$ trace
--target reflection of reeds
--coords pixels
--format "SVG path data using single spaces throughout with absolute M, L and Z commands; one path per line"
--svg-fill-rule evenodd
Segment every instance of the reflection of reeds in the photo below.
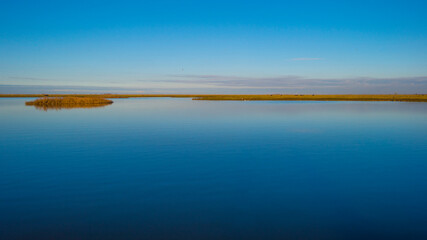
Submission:
M 37 109 L 46 111 L 51 109 L 54 110 L 66 109 L 79 108 L 88 108 L 103 107 L 113 103 L 113 101 L 107 99 L 96 97 L 43 97 L 30 102 L 26 102 L 26 105 L 31 106 L 35 106 Z

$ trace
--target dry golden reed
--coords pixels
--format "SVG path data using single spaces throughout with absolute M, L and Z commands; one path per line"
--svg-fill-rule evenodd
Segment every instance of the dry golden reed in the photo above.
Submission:
M 58 110 L 60 109 L 83 108 L 87 108 L 100 107 L 108 105 L 113 103 L 113 101 L 106 99 L 98 97 L 43 97 L 32 101 L 26 102 L 26 105 L 30 106 L 34 106 L 38 109 L 46 110 L 50 109 L 54 109 Z
M 414 102 L 427 102 L 427 95 L 423 94 L 403 95 L 341 95 L 316 95 L 312 94 L 308 95 L 291 95 L 274 94 L 270 95 L 220 95 L 202 96 L 193 98 L 193 100 L 202 100 L 237 101 L 391 101 Z

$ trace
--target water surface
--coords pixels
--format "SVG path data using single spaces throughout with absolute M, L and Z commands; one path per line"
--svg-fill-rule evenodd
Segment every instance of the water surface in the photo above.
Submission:
M 102 108 L 41 111 L 23 104 L 30 99 L 9 98 L 0 100 L 0 239 L 247 239 L 351 239 L 370 238 L 407 239 L 427 239 L 427 103 L 372 102 L 242 102 L 194 101 L 187 99 L 153 98 L 141 99 L 115 99 L 113 105 Z

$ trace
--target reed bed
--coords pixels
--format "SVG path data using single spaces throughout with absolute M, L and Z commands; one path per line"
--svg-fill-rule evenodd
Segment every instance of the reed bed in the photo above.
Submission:
M 390 101 L 413 102 L 427 102 L 427 95 L 423 94 L 405 95 L 284 95 L 279 94 L 275 95 L 225 95 L 203 96 L 193 98 L 193 100 L 200 100 L 223 101 Z
M 26 102 L 26 105 L 31 106 L 35 106 L 36 108 L 45 110 L 50 109 L 57 109 L 86 108 L 99 107 L 108 105 L 113 103 L 113 101 L 106 99 L 98 97 L 43 97 L 32 101 Z

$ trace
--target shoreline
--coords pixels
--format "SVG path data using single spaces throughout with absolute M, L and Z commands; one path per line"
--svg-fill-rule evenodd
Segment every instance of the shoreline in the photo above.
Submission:
M 25 98 L 56 97 L 90 97 L 92 98 L 96 97 L 109 99 L 114 98 L 153 98 L 158 97 L 181 98 L 192 98 L 192 100 L 207 101 L 388 101 L 411 102 L 427 102 L 427 94 L 397 94 L 367 95 L 369 94 L 361 95 L 344 94 L 336 95 L 326 95 L 298 94 L 294 95 L 276 94 L 251 95 L 225 94 L 0 94 L 0 98 Z

